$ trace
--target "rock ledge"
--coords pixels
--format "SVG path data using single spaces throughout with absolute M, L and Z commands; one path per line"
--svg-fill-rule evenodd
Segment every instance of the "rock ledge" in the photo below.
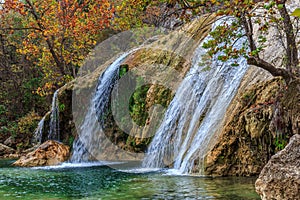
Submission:
M 282 200 L 288 199 L 299 200 L 300 198 L 300 134 L 295 134 L 290 140 L 289 144 L 284 149 L 273 156 L 271 158 L 261 172 L 255 184 L 256 192 L 260 195 L 263 200 L 275 199 Z

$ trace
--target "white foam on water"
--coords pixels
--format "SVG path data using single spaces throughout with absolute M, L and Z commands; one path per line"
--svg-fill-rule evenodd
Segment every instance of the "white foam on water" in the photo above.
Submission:
M 59 165 L 53 166 L 46 166 L 36 167 L 32 167 L 32 169 L 46 169 L 44 170 L 52 169 L 56 169 L 73 168 L 77 168 L 92 167 L 99 166 L 103 166 L 116 165 L 125 163 L 123 162 L 105 161 L 98 161 L 96 162 L 89 162 L 75 163 L 65 162 Z

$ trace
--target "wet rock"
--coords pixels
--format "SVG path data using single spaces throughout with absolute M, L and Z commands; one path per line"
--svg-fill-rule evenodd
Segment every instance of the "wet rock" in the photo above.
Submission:
M 17 161 L 12 165 L 26 167 L 40 166 L 44 166 L 57 165 L 69 159 L 69 148 L 68 146 L 58 142 L 57 141 L 49 140 L 42 144 L 35 150 L 34 151 L 29 153 L 25 156 L 23 156 Z
M 293 135 L 300 133 L 300 80 L 294 80 L 287 85 L 280 79 L 276 78 L 251 85 L 247 80 L 257 77 L 256 73 L 250 73 L 248 72 L 245 77 L 245 81 L 243 81 L 238 93 L 228 109 L 224 122 L 224 126 L 220 129 L 219 136 L 215 138 L 216 141 L 210 152 L 207 154 L 205 162 L 205 174 L 215 176 L 258 176 L 271 157 L 286 146 Z M 242 86 L 246 83 L 246 87 Z
M 300 199 L 300 135 L 296 134 L 291 138 L 289 143 L 286 148 L 274 155 L 263 169 L 260 175 L 255 184 L 256 190 L 263 200 L 274 199 L 282 200 L 293 199 Z
M 15 152 L 16 151 L 12 148 L 0 143 L 0 156 L 6 155 L 7 154 L 11 154 Z

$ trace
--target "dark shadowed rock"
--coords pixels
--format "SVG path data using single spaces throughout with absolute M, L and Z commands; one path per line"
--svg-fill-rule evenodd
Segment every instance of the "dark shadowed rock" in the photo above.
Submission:
M 0 143 L 0 156 L 2 156 L 6 154 L 11 154 L 15 152 L 16 151 L 12 148 Z
M 291 199 L 296 200 L 300 200 L 300 135 L 296 134 L 291 138 L 289 143 L 286 148 L 274 155 L 263 169 L 260 175 L 255 184 L 256 190 L 263 200 L 276 199 L 285 200 Z
M 35 150 L 34 151 L 29 153 L 25 156 L 23 156 L 12 165 L 25 167 L 42 166 L 57 165 L 65 161 L 69 158 L 69 146 L 63 144 L 56 141 L 50 140 L 42 144 Z
M 13 145 L 15 142 L 15 138 L 12 136 L 11 136 L 5 140 L 3 144 L 9 146 L 13 146 Z

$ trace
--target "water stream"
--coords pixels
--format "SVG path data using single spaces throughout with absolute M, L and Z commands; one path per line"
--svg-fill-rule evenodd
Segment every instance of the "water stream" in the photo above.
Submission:
M 123 54 L 110 65 L 102 74 L 99 78 L 97 87 L 93 98 L 90 103 L 87 113 L 81 126 L 80 125 L 79 135 L 78 139 L 73 143 L 73 151 L 71 159 L 70 158 L 71 162 L 84 162 L 89 160 L 92 152 L 98 147 L 101 142 L 101 135 L 103 131 L 104 120 L 107 113 L 111 95 L 113 89 L 119 78 L 119 68 L 121 64 L 128 55 L 134 51 L 130 51 Z
M 59 141 L 60 140 L 60 136 L 59 131 L 60 133 L 59 126 L 59 105 L 58 96 L 59 88 L 58 91 L 57 89 L 53 95 L 51 111 L 50 117 L 50 121 L 49 123 L 50 127 L 48 137 L 49 140 L 55 140 Z
M 60 139 L 59 117 L 59 106 L 58 95 L 59 89 L 55 91 L 52 98 L 52 101 L 50 113 L 49 130 L 45 138 L 49 140 L 55 140 L 59 141 Z M 40 121 L 34 133 L 34 135 L 33 142 L 39 144 L 43 142 L 44 130 L 45 132 L 44 127 L 46 118 L 48 115 L 48 113 L 44 115 L 44 116 Z
M 202 57 L 207 51 L 200 45 L 196 51 L 193 60 L 193 64 L 189 72 L 182 82 L 165 114 L 164 120 L 155 135 L 151 143 L 146 156 L 143 162 L 143 167 L 151 167 L 156 168 L 171 167 L 181 174 L 193 173 L 202 174 L 202 160 L 209 149 L 211 140 L 216 137 L 215 133 L 222 123 L 226 110 L 234 96 L 245 73 L 248 67 L 246 60 L 241 57 L 234 61 L 230 60 L 226 62 L 222 62 L 217 59 L 219 55 L 215 55 L 209 64 L 209 69 L 207 63 L 203 63 Z M 241 48 L 245 40 L 241 39 L 235 45 L 236 48 Z M 239 66 L 234 68 L 232 65 L 235 61 Z M 209 40 L 208 36 L 204 41 Z
M 34 134 L 33 142 L 39 144 L 43 143 L 42 142 L 43 133 L 44 129 L 44 125 L 46 116 L 46 114 L 40 121 L 38 124 L 38 126 L 35 131 Z

